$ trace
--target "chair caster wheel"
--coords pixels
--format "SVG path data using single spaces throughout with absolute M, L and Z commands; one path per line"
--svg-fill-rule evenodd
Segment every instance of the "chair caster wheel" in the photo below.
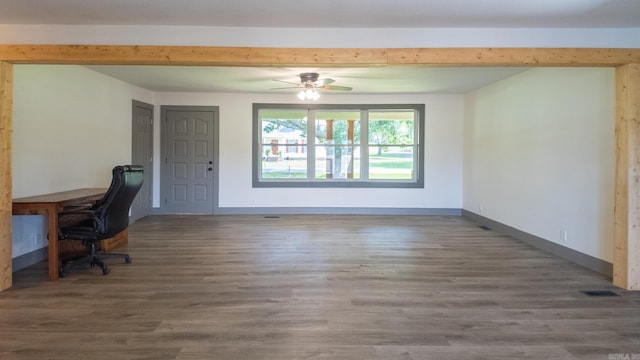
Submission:
M 131 263 L 132 260 L 131 259 L 129 256 L 126 256 L 124 259 L 127 264 Z
M 103 269 L 102 267 L 102 271 L 103 275 L 108 275 L 110 273 L 110 269 L 105 265 Z
M 63 270 L 59 270 L 58 274 L 59 278 L 65 278 L 67 275 L 68 274 L 64 271 Z

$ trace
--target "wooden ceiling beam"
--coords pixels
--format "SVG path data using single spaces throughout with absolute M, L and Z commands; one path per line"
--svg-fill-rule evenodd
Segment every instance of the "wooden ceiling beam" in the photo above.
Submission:
M 640 63 L 640 49 L 565 48 L 431 48 L 405 49 L 387 49 L 388 59 L 389 64 L 417 65 L 426 64 L 453 66 L 522 66 L 549 67 L 556 66 L 561 67 L 565 66 L 598 67 L 614 67 L 630 63 Z
M 0 61 L 18 64 L 67 64 L 86 65 L 90 64 L 109 65 L 159 65 L 194 66 L 245 66 L 262 67 L 285 66 L 378 66 L 387 64 L 387 57 L 384 49 L 325 49 L 225 47 L 171 46 L 111 46 L 89 45 L 0 45 Z
M 362 66 L 412 65 L 447 66 L 580 66 L 613 67 L 631 63 L 640 63 L 640 49 L 560 48 L 397 48 L 381 49 L 333 48 L 275 48 L 241 47 L 97 45 L 0 45 L 0 61 L 16 64 L 131 65 L 227 66 L 247 66 L 262 67 L 285 66 L 298 67 L 309 66 L 320 67 L 343 66 L 347 67 Z

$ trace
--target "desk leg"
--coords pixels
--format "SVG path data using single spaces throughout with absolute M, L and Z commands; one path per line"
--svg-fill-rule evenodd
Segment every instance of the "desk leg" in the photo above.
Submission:
M 57 281 L 59 276 L 59 271 L 58 234 L 58 213 L 55 204 L 53 204 L 47 207 L 47 226 L 48 232 L 47 236 L 48 240 L 48 277 L 49 281 Z

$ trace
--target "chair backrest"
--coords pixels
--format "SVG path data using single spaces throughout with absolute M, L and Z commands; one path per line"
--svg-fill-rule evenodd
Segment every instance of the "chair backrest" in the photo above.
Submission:
M 106 238 L 114 236 L 127 228 L 129 223 L 129 211 L 133 201 L 143 183 L 144 171 L 142 166 L 134 165 L 121 165 L 113 168 L 112 173 L 112 181 L 109 188 L 95 210 L 95 217 L 99 222 L 95 230 Z

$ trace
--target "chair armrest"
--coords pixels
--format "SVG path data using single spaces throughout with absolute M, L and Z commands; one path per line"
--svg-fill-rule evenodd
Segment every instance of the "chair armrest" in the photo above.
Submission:
M 61 214 L 66 213 L 72 213 L 83 210 L 89 210 L 93 208 L 93 204 L 89 203 L 84 204 L 70 205 L 63 207 L 61 212 Z

